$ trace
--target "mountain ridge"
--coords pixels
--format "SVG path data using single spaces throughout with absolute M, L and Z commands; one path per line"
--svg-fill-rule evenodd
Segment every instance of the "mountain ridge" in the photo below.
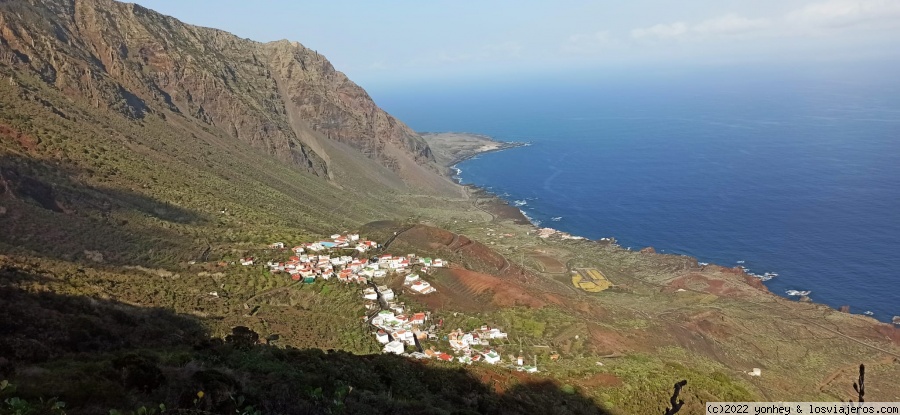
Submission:
M 441 185 L 431 176 L 439 172 L 427 143 L 408 127 L 376 106 L 368 94 L 331 65 L 323 56 L 297 43 L 285 40 L 265 43 L 240 38 L 217 29 L 193 26 L 137 5 L 109 0 L 52 0 L 39 2 L 6 3 L 0 19 L 0 34 L 4 50 L 0 57 L 5 64 L 30 71 L 71 98 L 82 99 L 95 108 L 106 108 L 138 121 L 151 114 L 164 118 L 181 117 L 242 141 L 263 152 L 313 174 L 334 180 L 329 164 L 331 154 L 320 144 L 324 139 L 344 143 L 401 176 L 406 182 L 424 189 Z

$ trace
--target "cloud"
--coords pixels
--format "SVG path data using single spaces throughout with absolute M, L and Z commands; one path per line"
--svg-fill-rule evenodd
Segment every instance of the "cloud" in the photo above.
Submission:
M 685 35 L 690 30 L 687 24 L 683 22 L 676 22 L 669 24 L 659 24 L 645 28 L 638 28 L 631 31 L 631 36 L 636 39 L 646 39 L 650 38 L 667 39 L 676 38 Z
M 900 23 L 900 1 L 896 0 L 832 0 L 828 1 L 810 4 L 798 10 L 788 13 L 785 20 L 793 26 L 820 28 L 839 28 L 874 23 L 881 24 L 885 22 Z
M 753 19 L 745 18 L 735 14 L 728 14 L 726 15 L 704 21 L 692 27 L 692 32 L 704 35 L 731 35 L 751 32 L 764 29 L 772 25 L 768 19 Z
M 730 36 L 759 31 L 771 26 L 771 21 L 767 19 L 751 19 L 731 13 L 710 19 L 694 24 L 690 24 L 681 21 L 667 24 L 659 24 L 644 28 L 636 28 L 631 31 L 631 37 L 636 40 L 659 40 L 686 39 L 697 40 L 710 37 Z
M 608 31 L 599 31 L 588 34 L 575 34 L 570 36 L 562 45 L 562 51 L 566 53 L 577 54 L 593 54 L 616 43 Z

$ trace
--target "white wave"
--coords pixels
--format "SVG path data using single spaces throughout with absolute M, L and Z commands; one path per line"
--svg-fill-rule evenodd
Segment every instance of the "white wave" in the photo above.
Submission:
M 519 207 L 527 205 L 527 201 L 525 200 L 515 200 L 514 202 L 514 206 Z
M 763 275 L 753 273 L 749 273 L 747 274 L 758 279 L 764 282 L 771 280 L 771 279 L 775 277 L 769 273 L 761 274 Z
M 745 262 L 744 260 L 741 260 L 737 261 L 737 264 L 744 264 Z
M 535 219 L 529 216 L 524 210 L 520 209 L 520 211 L 525 218 L 534 226 L 536 227 L 540 227 L 541 223 L 541 221 Z
M 864 314 L 868 316 L 873 316 L 874 314 L 874 312 L 870 311 L 866 311 L 862 314 Z
M 560 217 L 555 217 L 551 218 L 551 221 L 557 222 L 561 220 L 562 219 L 561 215 Z
M 787 290 L 785 295 L 792 296 L 807 296 L 812 292 L 809 290 L 802 291 L 800 290 Z

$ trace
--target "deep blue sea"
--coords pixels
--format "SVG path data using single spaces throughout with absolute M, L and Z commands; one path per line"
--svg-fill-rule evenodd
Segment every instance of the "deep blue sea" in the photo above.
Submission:
M 463 182 L 483 186 L 517 204 L 534 222 L 588 238 L 615 237 L 622 246 L 636 248 L 651 246 L 664 253 L 686 254 L 707 262 L 730 266 L 741 264 L 756 274 L 778 273 L 766 283 L 772 292 L 783 295 L 789 290 L 810 290 L 812 300 L 833 306 L 850 305 L 852 313 L 874 312 L 874 317 L 887 322 L 900 311 L 900 80 L 840 73 L 795 72 L 740 74 L 725 71 L 643 78 L 636 76 L 604 81 L 557 82 L 398 89 L 374 95 L 379 104 L 418 131 L 463 131 L 487 134 L 504 141 L 527 141 L 533 145 L 479 156 L 459 165 Z

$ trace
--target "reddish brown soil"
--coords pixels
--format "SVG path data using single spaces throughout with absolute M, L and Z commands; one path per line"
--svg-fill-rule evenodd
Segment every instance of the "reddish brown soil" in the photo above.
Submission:
M 558 260 L 542 252 L 537 251 L 530 256 L 540 262 L 546 272 L 551 273 L 563 273 L 567 271 L 565 265 Z
M 634 341 L 623 336 L 620 332 L 609 330 L 595 324 L 588 324 L 588 331 L 591 337 L 591 343 L 594 348 L 596 353 L 600 355 L 605 355 L 622 353 L 627 351 L 636 350 L 637 346 Z
M 422 225 L 417 225 L 401 234 L 397 239 L 411 245 L 425 249 L 438 250 L 436 249 L 445 248 L 454 240 L 454 233 L 438 228 Z
M 882 324 L 875 327 L 875 330 L 879 337 L 888 339 L 896 345 L 900 346 L 900 328 L 896 328 L 891 326 L 887 324 Z
M 545 306 L 547 302 L 532 294 L 517 281 L 477 272 L 463 269 L 451 269 L 440 271 L 435 283 L 438 293 L 422 298 L 437 297 L 428 301 L 432 303 L 436 302 L 440 304 L 453 304 L 465 311 L 469 309 L 480 309 L 515 306 L 523 306 L 537 308 Z
M 36 149 L 38 142 L 34 137 L 23 133 L 12 127 L 6 124 L 0 124 L 0 137 L 8 138 L 17 142 L 24 149 L 29 152 Z
M 731 336 L 732 332 L 728 326 L 723 315 L 719 312 L 714 310 L 709 310 L 693 316 L 684 326 L 686 328 L 692 331 L 700 333 L 706 336 L 718 339 L 725 339 Z
M 769 293 L 768 289 L 759 278 L 756 278 L 752 276 L 744 274 L 743 279 L 748 285 L 756 289 L 764 292 Z
M 744 295 L 746 289 L 751 289 L 751 287 L 735 282 L 730 282 L 723 279 L 718 279 L 710 278 L 704 275 L 693 273 L 675 279 L 670 282 L 667 287 L 662 290 L 665 292 L 674 292 L 680 289 L 690 290 L 704 292 L 718 296 L 733 297 L 739 297 Z

